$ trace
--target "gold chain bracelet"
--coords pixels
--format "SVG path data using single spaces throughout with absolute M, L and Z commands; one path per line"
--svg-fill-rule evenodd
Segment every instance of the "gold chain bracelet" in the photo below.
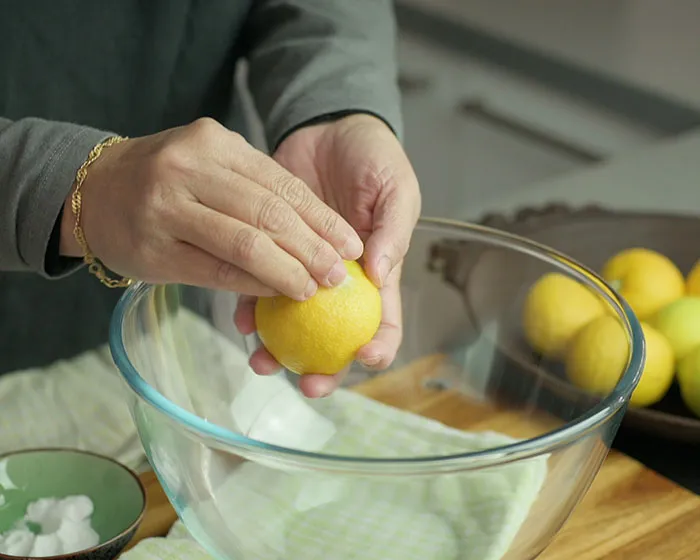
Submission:
M 83 253 L 83 260 L 88 267 L 89 272 L 97 277 L 100 282 L 109 288 L 121 288 L 128 287 L 133 281 L 129 278 L 113 278 L 109 276 L 105 267 L 92 253 L 87 242 L 81 223 L 82 199 L 82 193 L 81 188 L 87 176 L 89 166 L 100 157 L 104 149 L 126 140 L 128 138 L 117 136 L 109 138 L 93 147 L 86 160 L 76 172 L 75 188 L 71 197 L 71 207 L 75 220 L 73 234 Z

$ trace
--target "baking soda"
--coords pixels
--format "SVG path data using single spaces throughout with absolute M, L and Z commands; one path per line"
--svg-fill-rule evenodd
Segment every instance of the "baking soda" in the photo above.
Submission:
M 43 498 L 29 504 L 24 517 L 10 530 L 0 536 L 0 553 L 13 556 L 45 557 L 72 553 L 94 547 L 99 543 L 99 536 L 92 526 L 93 503 L 89 497 L 81 495 L 58 498 Z

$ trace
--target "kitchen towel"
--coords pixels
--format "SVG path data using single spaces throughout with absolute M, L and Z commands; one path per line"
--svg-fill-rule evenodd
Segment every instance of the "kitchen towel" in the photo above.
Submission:
M 310 475 L 299 470 L 284 471 L 278 466 L 247 461 L 229 473 L 218 485 L 208 501 L 184 504 L 180 513 L 191 531 L 178 521 L 167 538 L 147 539 L 123 556 L 124 560 L 163 560 L 208 559 L 212 558 L 192 537 L 199 536 L 202 543 L 214 532 L 220 532 L 219 542 L 229 542 L 227 552 L 233 560 L 343 560 L 360 557 L 364 560 L 500 560 L 510 547 L 538 495 L 547 473 L 546 457 L 484 471 L 426 477 L 406 481 Z M 476 451 L 513 442 L 512 438 L 496 433 L 468 433 L 382 404 L 342 388 L 329 398 L 309 403 L 281 376 L 258 378 L 247 369 L 238 373 L 255 384 L 279 385 L 270 403 L 259 403 L 251 416 L 253 398 L 231 402 L 231 414 L 244 433 L 271 443 L 290 440 L 283 427 L 297 424 L 293 434 L 305 433 L 298 445 L 308 450 L 348 455 L 395 456 L 421 456 Z M 21 372 L 0 378 L 0 451 L 41 446 L 72 446 L 103 453 L 136 468 L 143 464 L 143 453 L 124 400 L 119 400 L 121 382 L 105 347 L 43 369 Z M 183 318 L 193 339 L 204 337 L 223 338 L 203 321 L 189 314 Z M 231 352 L 231 361 L 240 363 L 240 349 L 218 340 L 217 351 Z M 310 429 L 297 429 L 302 420 Z
M 104 346 L 71 359 L 57 362 L 47 367 L 24 370 L 0 376 L 0 454 L 22 449 L 53 447 L 66 447 L 82 449 L 112 457 L 138 471 L 144 464 L 145 456 L 124 397 L 123 384 L 113 363 L 108 348 Z

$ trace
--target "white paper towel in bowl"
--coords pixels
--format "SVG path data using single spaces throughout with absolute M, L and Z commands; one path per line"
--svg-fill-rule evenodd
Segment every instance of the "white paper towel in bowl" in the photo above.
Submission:
M 506 553 L 538 494 L 546 474 L 546 457 L 484 471 L 399 480 L 310 475 L 299 471 L 286 471 L 249 461 L 233 471 L 214 492 L 210 500 L 183 511 L 183 519 L 205 543 L 208 538 L 228 544 L 231 558 L 270 560 L 343 560 L 360 557 L 366 560 L 498 560 Z M 310 430 L 314 445 L 305 445 L 306 449 L 348 455 L 383 457 L 462 453 L 512 443 L 512 439 L 497 433 L 470 433 L 450 428 L 438 422 L 387 406 L 341 388 L 331 397 L 314 403 L 314 412 L 332 425 L 333 429 Z M 262 415 L 253 427 L 266 436 L 270 419 Z M 130 553 L 127 560 L 139 560 L 140 551 L 156 545 L 145 542 Z M 188 535 L 181 527 L 176 527 L 169 538 L 177 540 Z M 275 421 L 284 426 L 284 409 L 276 406 Z
M 298 470 L 282 470 L 272 462 L 245 462 L 222 477 L 219 471 L 208 500 L 183 510 L 182 517 L 201 542 L 220 542 L 233 560 L 344 560 L 358 557 L 367 560 L 450 560 L 498 560 L 505 554 L 529 512 L 546 476 L 546 457 L 487 471 L 400 480 L 357 478 L 311 474 Z M 219 420 L 260 441 L 312 451 L 357 456 L 388 457 L 424 456 L 463 453 L 513 443 L 512 438 L 496 433 L 469 433 L 387 406 L 342 388 L 327 399 L 310 401 L 302 397 L 284 376 L 257 377 L 247 368 L 239 368 L 228 411 Z M 168 539 L 146 540 L 127 554 L 126 560 L 166 559 L 201 555 L 186 529 L 177 523 Z M 224 340 L 215 343 L 217 350 L 216 362 L 222 365 L 241 362 L 240 350 Z M 199 320 L 193 320 L 187 343 L 193 346 L 203 336 L 209 345 L 220 336 Z M 207 368 L 198 360 L 198 375 Z M 195 375 L 183 370 L 184 380 Z

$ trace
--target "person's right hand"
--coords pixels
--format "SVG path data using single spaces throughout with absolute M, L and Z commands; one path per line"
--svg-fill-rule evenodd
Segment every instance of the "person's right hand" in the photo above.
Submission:
M 340 259 L 355 260 L 362 255 L 363 245 L 356 232 L 343 218 L 324 203 L 302 182 L 269 157 L 251 146 L 240 136 L 210 119 L 201 119 L 190 125 L 145 137 L 131 139 L 107 148 L 90 167 L 83 187 L 82 224 L 87 242 L 93 254 L 115 273 L 153 283 L 180 283 L 234 291 L 248 295 L 267 296 L 280 293 L 301 301 L 313 295 L 319 285 L 332 286 L 341 283 L 347 274 Z M 84 256 L 72 235 L 74 221 L 68 197 L 61 227 L 61 253 L 65 256 Z

